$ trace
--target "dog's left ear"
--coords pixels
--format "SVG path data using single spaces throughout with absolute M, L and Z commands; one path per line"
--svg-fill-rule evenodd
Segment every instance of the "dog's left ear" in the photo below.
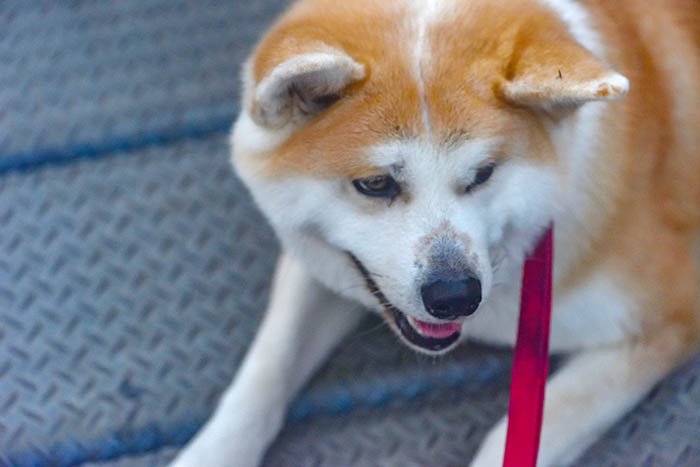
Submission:
M 342 90 L 352 83 L 362 80 L 366 75 L 365 67 L 340 50 L 326 46 L 320 47 L 316 50 L 312 50 L 289 54 L 271 65 L 267 64 L 267 68 L 260 65 L 262 77 L 254 86 L 252 92 L 251 115 L 258 124 L 270 128 L 278 128 L 290 123 L 299 124 L 320 113 L 339 99 Z
M 573 38 L 560 36 L 547 38 L 521 35 L 518 41 L 502 78 L 497 86 L 502 97 L 512 104 L 547 110 L 574 108 L 591 101 L 620 99 L 628 92 L 629 84 L 628 79 L 610 68 L 588 50 L 576 42 Z

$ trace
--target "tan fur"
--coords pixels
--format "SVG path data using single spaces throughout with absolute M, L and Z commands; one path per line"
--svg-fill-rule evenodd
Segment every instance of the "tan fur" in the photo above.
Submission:
M 700 45 L 699 39 L 700 3 L 687 1 L 659 2 L 587 2 L 595 15 L 596 25 L 607 39 L 610 63 L 629 78 L 632 85 L 629 95 L 610 110 L 605 125 L 608 131 L 600 161 L 600 172 L 610 171 L 610 165 L 618 167 L 618 171 L 608 183 L 599 187 L 603 194 L 600 200 L 611 204 L 606 224 L 581 262 L 596 267 L 604 263 L 616 269 L 641 301 L 642 309 L 649 311 L 645 318 L 648 332 L 661 322 L 673 320 L 689 332 L 697 333 L 699 309 L 697 294 L 700 283 L 697 266 L 693 264 L 691 250 L 700 226 L 700 151 L 700 115 L 697 104 L 693 105 L 682 115 L 674 114 L 680 102 L 700 102 L 700 87 L 674 87 L 679 75 L 696 76 L 700 73 Z M 568 282 L 573 287 L 583 278 L 582 270 L 572 272 Z M 681 29 L 682 23 L 693 28 Z

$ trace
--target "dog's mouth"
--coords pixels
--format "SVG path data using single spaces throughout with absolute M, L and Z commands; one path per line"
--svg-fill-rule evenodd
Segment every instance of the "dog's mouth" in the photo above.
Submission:
M 460 337 L 462 324 L 457 321 L 453 321 L 441 323 L 429 323 L 406 315 L 398 309 L 394 308 L 390 311 L 393 321 L 401 334 L 407 341 L 422 350 L 433 352 L 442 352 L 447 350 L 457 343 Z
M 433 354 L 448 351 L 458 343 L 461 334 L 462 320 L 443 321 L 438 323 L 423 321 L 407 315 L 394 306 L 386 297 L 380 289 L 365 266 L 352 254 L 348 253 L 351 259 L 363 277 L 369 292 L 377 298 L 384 309 L 384 315 L 391 328 L 404 339 L 407 343 L 421 351 Z

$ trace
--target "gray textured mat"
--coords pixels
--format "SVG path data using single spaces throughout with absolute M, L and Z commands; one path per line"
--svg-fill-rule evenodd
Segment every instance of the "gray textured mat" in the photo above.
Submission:
M 301 424 L 289 423 L 267 458 L 265 465 L 277 467 L 286 466 L 464 466 L 472 456 L 486 432 L 506 412 L 508 383 L 503 379 L 462 389 L 433 392 L 417 402 L 368 411 L 360 410 L 348 416 L 333 419 L 319 418 Z M 615 467 L 639 466 L 692 467 L 700 465 L 700 354 L 655 389 L 638 407 L 607 433 L 577 462 L 576 466 Z
M 289 424 L 267 457 L 264 465 L 272 467 L 295 466 L 416 466 L 465 466 L 473 455 L 486 430 L 496 422 L 505 411 L 507 404 L 507 387 L 503 380 L 497 384 L 480 385 L 469 390 L 450 390 L 433 392 L 427 397 L 412 403 L 372 410 L 360 410 L 341 418 L 319 418 L 304 424 Z
M 257 324 L 266 296 L 267 284 L 276 253 L 276 242 L 231 172 L 223 138 L 207 142 L 189 143 L 117 158 L 3 178 L 0 187 L 0 453 L 37 452 L 39 459 L 52 456 L 68 461 L 78 447 L 64 446 L 56 453 L 46 452 L 64 440 L 89 441 L 110 435 L 113 443 L 127 442 L 133 429 L 152 426 L 155 430 L 193 417 L 195 424 L 215 401 L 219 389 L 227 382 Z M 143 449 L 158 441 L 145 439 Z
M 119 147 L 155 131 L 166 132 L 226 127 L 234 115 L 240 64 L 267 23 L 289 2 L 285 0 L 257 0 L 245 1 L 223 0 L 144 0 L 96 1 L 11 0 L 0 2 L 0 159 L 20 155 L 35 157 L 38 152 L 76 146 L 83 151 L 94 145 Z
M 340 417 L 319 417 L 300 423 L 289 422 L 263 463 L 268 467 L 326 466 L 331 467 L 366 466 L 434 466 L 441 467 L 464 466 L 473 455 L 485 433 L 504 412 L 507 404 L 507 382 L 502 380 L 484 382 L 463 388 L 433 392 L 415 401 L 368 410 L 364 408 Z M 694 467 L 700 464 L 700 409 L 700 355 L 679 369 L 651 393 L 637 408 L 606 434 L 577 462 L 575 466 L 616 467 L 640 466 L 659 467 Z M 112 463 L 94 465 L 116 467 L 162 467 L 177 453 L 171 447 L 146 456 L 133 457 Z

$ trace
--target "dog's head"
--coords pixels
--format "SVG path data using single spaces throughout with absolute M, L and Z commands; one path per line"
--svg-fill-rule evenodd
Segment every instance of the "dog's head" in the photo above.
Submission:
M 479 0 L 461 2 L 371 1 L 335 2 L 328 0 L 306 0 L 295 5 L 260 43 L 244 70 L 244 104 L 232 137 L 235 165 L 287 248 L 299 257 L 320 280 L 341 293 L 382 311 L 393 328 L 415 349 L 437 353 L 452 347 L 458 338 L 463 320 L 477 310 L 493 289 L 504 260 L 518 264 L 552 218 L 568 170 L 551 132 L 574 118 L 578 108 L 586 102 L 617 97 L 627 90 L 627 79 L 612 71 L 572 37 L 565 23 L 535 0 L 499 2 Z

